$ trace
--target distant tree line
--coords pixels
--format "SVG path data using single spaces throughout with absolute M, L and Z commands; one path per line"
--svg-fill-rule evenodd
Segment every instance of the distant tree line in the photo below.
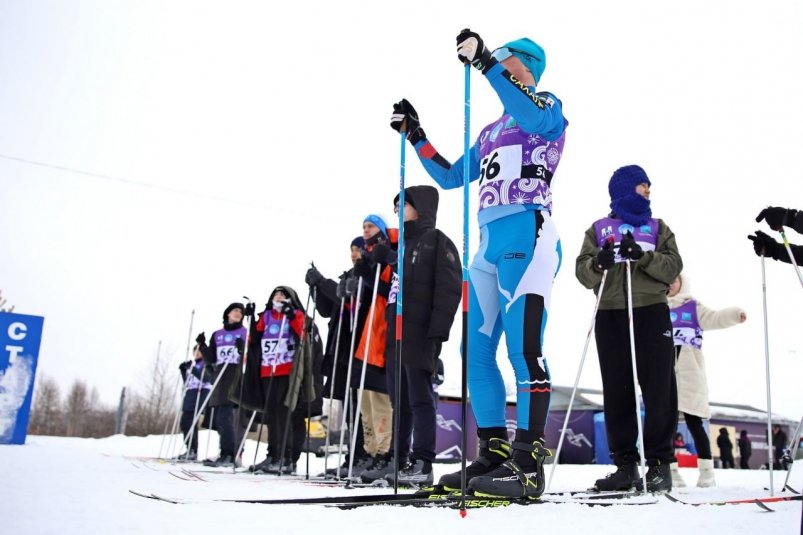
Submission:
M 115 434 L 115 425 L 118 414 L 118 407 L 104 405 L 100 402 L 97 389 L 82 380 L 74 381 L 64 397 L 55 379 L 42 374 L 38 374 L 29 421 L 28 433 L 34 435 L 98 438 Z M 126 395 L 122 417 L 123 425 L 121 430 L 124 435 L 141 436 L 164 433 L 166 429 L 170 431 L 178 404 L 176 390 L 178 370 L 172 373 L 167 358 L 157 353 L 150 372 L 139 387 Z

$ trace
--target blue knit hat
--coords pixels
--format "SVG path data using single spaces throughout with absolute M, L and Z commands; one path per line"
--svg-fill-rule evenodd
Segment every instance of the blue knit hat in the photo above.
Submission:
M 613 202 L 626 196 L 635 193 L 636 186 L 643 183 L 651 184 L 646 172 L 638 165 L 630 165 L 619 168 L 615 171 L 610 179 L 608 188 L 610 197 Z
M 384 219 L 380 216 L 375 214 L 370 214 L 364 218 L 364 222 L 369 222 L 375 225 L 379 228 L 380 232 L 382 232 L 387 239 L 388 237 L 387 224 Z
M 525 37 L 506 43 L 503 47 L 509 49 L 511 53 L 521 61 L 529 69 L 533 76 L 537 85 L 546 67 L 546 58 L 544 49 L 539 45 L 530 39 Z

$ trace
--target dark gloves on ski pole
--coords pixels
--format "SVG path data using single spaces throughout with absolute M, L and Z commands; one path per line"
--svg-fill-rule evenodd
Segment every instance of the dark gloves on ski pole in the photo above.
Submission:
M 755 235 L 748 235 L 748 239 L 753 240 L 753 247 L 756 255 L 763 256 L 775 259 L 779 259 L 783 253 L 783 245 L 774 240 L 774 239 L 760 230 L 755 232 Z
M 188 360 L 189 361 L 182 362 L 179 366 L 179 368 L 182 373 L 186 373 L 188 369 L 192 368 L 193 362 Z
M 295 318 L 295 310 L 292 305 L 289 301 L 285 301 L 282 306 L 281 313 L 287 316 L 288 320 L 291 320 Z
M 347 297 L 352 296 L 356 296 L 358 288 L 359 280 L 357 277 L 351 277 L 346 280 L 345 289 L 346 295 Z
M 318 285 L 323 279 L 324 281 L 324 276 L 320 273 L 314 265 L 306 272 L 305 281 L 310 287 L 314 287 Z
M 788 209 L 780 207 L 767 207 L 760 212 L 756 218 L 756 222 L 759 222 L 765 219 L 770 228 L 776 231 L 782 231 L 784 226 L 794 228 L 795 224 L 795 219 L 798 211 L 793 209 Z
M 600 271 L 604 271 L 609 269 L 615 265 L 615 255 L 613 250 L 612 241 L 607 240 L 596 256 L 595 263 L 595 267 Z
M 628 231 L 627 233 L 620 242 L 619 253 L 623 258 L 627 258 L 631 260 L 639 260 L 644 254 L 642 249 L 635 240 L 631 232 Z
M 496 61 L 492 59 L 491 53 L 485 45 L 481 37 L 477 33 L 467 29 L 463 29 L 456 38 L 458 58 L 463 64 L 470 64 L 485 74 Z
M 426 135 L 424 131 L 421 127 L 418 115 L 415 109 L 406 99 L 402 99 L 401 101 L 393 105 L 394 110 L 391 119 L 390 126 L 398 132 L 401 132 L 402 126 L 404 126 L 407 139 L 414 145 L 419 141 L 425 139 Z
M 244 340 L 241 338 L 237 338 L 235 341 L 235 346 L 240 356 L 244 355 Z
M 244 309 L 244 315 L 253 318 L 255 314 L 255 304 L 251 302 L 247 303 Z
M 391 249 L 391 247 L 383 243 L 378 243 L 372 250 L 370 255 L 371 261 L 375 264 L 383 264 L 381 265 L 395 264 L 398 256 L 396 252 Z
M 372 263 L 370 259 L 370 255 L 364 255 L 359 259 L 358 259 L 354 266 L 354 274 L 358 277 L 368 278 L 374 275 L 375 268 L 375 264 Z

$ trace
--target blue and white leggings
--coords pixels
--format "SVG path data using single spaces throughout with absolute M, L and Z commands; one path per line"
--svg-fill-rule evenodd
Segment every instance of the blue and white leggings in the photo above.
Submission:
M 505 427 L 506 390 L 496 358 L 496 354 L 501 335 L 505 333 L 508 355 L 514 370 L 517 386 L 517 435 L 532 440 L 543 436 L 549 405 L 551 386 L 549 371 L 542 353 L 543 336 L 547 319 L 553 282 L 561 263 L 561 245 L 555 226 L 548 212 L 534 210 L 514 214 L 492 221 L 481 228 L 480 247 L 469 270 L 470 288 L 468 384 L 473 412 L 479 428 Z

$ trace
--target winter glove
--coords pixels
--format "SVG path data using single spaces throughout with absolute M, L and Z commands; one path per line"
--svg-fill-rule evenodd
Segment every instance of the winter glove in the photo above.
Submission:
M 605 271 L 611 268 L 615 265 L 615 255 L 613 249 L 611 240 L 607 240 L 598 253 L 595 260 L 595 268 L 600 271 Z
M 193 362 L 188 360 L 189 361 L 182 362 L 179 366 L 179 368 L 182 373 L 186 373 L 188 369 L 192 368 Z
M 346 280 L 345 291 L 347 297 L 356 296 L 358 288 L 359 281 L 357 277 L 351 277 Z
M 235 342 L 235 346 L 240 356 L 244 355 L 244 340 L 241 338 L 237 338 Z
M 282 306 L 281 313 L 285 315 L 289 320 L 295 319 L 295 310 L 292 305 L 289 301 L 285 301 Z
M 497 62 L 492 58 L 491 53 L 486 47 L 481 37 L 476 33 L 464 28 L 456 38 L 457 46 L 458 59 L 465 64 L 470 64 L 479 70 L 484 74 Z
M 778 207 L 767 207 L 760 212 L 756 218 L 756 222 L 759 222 L 765 219 L 770 228 L 776 231 L 782 231 L 784 226 L 789 227 L 794 227 L 795 217 L 798 211 L 793 209 L 789 209 Z
M 438 385 L 443 384 L 445 379 L 444 368 L 444 364 L 442 359 L 438 358 L 437 360 L 435 373 L 433 374 L 432 379 L 433 384 Z
M 387 244 L 379 243 L 373 249 L 370 255 L 371 261 L 375 264 L 383 264 L 381 265 L 395 264 L 397 259 L 397 254 Z
M 755 235 L 748 235 L 748 237 L 753 243 L 754 250 L 757 256 L 763 256 L 775 259 L 779 259 L 783 253 L 783 246 L 761 230 L 755 232 Z
M 393 105 L 394 110 L 391 119 L 390 126 L 398 132 L 401 132 L 402 126 L 404 126 L 407 139 L 414 145 L 427 137 L 424 131 L 421 127 L 417 112 L 411 104 L 406 99 L 402 99 L 401 101 Z
M 369 257 L 363 256 L 355 263 L 354 268 L 354 274 L 358 277 L 362 277 L 366 279 L 373 276 L 375 269 L 375 265 L 370 265 L 371 263 Z
M 201 332 L 196 338 L 196 343 L 200 346 L 206 346 L 206 343 L 205 332 Z
M 344 299 L 349 297 L 346 292 L 347 278 L 344 274 L 340 279 L 337 285 L 336 290 L 336 297 L 339 299 Z
M 244 315 L 253 318 L 255 314 L 255 304 L 251 302 L 247 303 L 244 309 Z
M 319 272 L 314 265 L 306 272 L 305 281 L 310 287 L 314 287 L 318 285 L 324 279 L 323 275 Z
M 633 260 L 639 260 L 644 254 L 642 249 L 635 240 L 631 232 L 628 231 L 624 238 L 620 242 L 619 253 L 621 257 Z

